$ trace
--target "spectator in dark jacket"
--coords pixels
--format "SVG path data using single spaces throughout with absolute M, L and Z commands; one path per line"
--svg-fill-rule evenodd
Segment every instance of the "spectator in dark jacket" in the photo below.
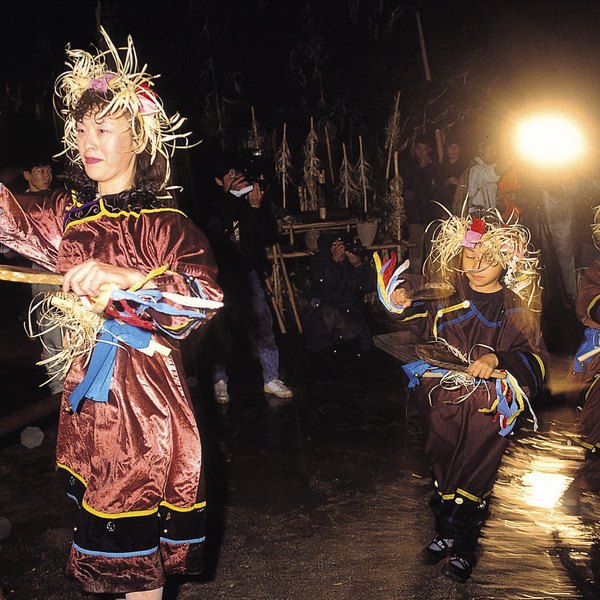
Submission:
M 310 268 L 310 277 L 313 293 L 310 309 L 305 322 L 305 335 L 306 345 L 309 350 L 316 353 L 328 353 L 338 344 L 345 342 L 356 342 L 359 352 L 363 353 L 371 350 L 373 346 L 370 330 L 367 322 L 363 298 L 365 293 L 374 291 L 376 287 L 376 277 L 375 272 L 363 256 L 360 246 L 341 236 L 329 233 L 319 236 L 319 253 L 313 257 Z
M 277 228 L 270 204 L 258 182 L 250 183 L 244 174 L 244 170 L 236 158 L 223 160 L 215 178 L 216 186 L 207 214 L 204 229 L 209 239 L 219 267 L 218 281 L 224 292 L 225 308 L 221 311 L 220 318 L 212 329 L 215 339 L 212 347 L 213 355 L 216 359 L 213 370 L 215 397 L 220 404 L 229 403 L 228 382 L 226 364 L 230 354 L 232 330 L 247 332 L 252 348 L 261 363 L 265 393 L 283 399 L 292 398 L 292 392 L 279 378 L 279 351 L 275 340 L 272 317 L 265 290 L 265 279 L 270 273 L 270 265 L 266 252 L 266 248 L 277 241 Z

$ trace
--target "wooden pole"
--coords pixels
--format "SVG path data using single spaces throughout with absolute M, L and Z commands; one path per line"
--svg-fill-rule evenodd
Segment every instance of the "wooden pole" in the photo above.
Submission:
M 285 165 L 284 170 L 282 174 L 282 205 L 285 210 L 286 207 L 286 194 L 287 180 L 286 182 L 287 176 L 287 165 Z M 282 143 L 284 152 L 287 144 L 286 135 L 286 128 L 287 124 L 284 122 L 283 129 L 283 139 Z
M 288 296 L 298 331 L 301 335 L 303 331 L 295 299 L 293 288 L 290 281 L 285 262 L 279 244 L 274 245 L 275 256 L 280 260 L 281 268 L 288 293 Z
M 386 168 L 386 176 L 385 174 L 386 181 L 389 177 L 389 173 L 392 155 L 394 150 L 392 141 L 390 139 L 390 145 L 388 149 L 388 154 Z M 395 122 L 397 113 L 399 109 L 400 93 L 401 92 L 397 92 L 394 110 L 392 118 L 392 122 L 390 124 L 391 127 L 395 127 Z
M 271 282 L 267 277 L 265 280 L 265 286 L 267 290 L 269 298 L 275 314 L 278 325 L 282 334 L 286 334 L 287 333 L 283 319 L 281 313 L 281 309 L 277 302 Z M 272 248 L 273 256 L 273 260 L 277 262 L 277 256 L 275 244 Z
M 368 208 L 367 190 L 366 185 L 367 184 L 366 179 L 364 175 L 364 168 L 362 173 L 361 178 L 363 190 L 363 207 L 365 216 L 365 220 L 366 219 Z M 364 158 L 363 149 L 362 136 L 359 135 L 359 144 L 360 162 L 363 167 L 364 165 Z
M 34 403 L 12 412 L 0 419 L 0 438 L 12 433 L 33 422 L 58 412 L 60 406 L 61 394 L 57 393 Z
M 419 39 L 421 53 L 425 77 L 426 81 L 430 82 L 432 79 L 431 72 L 428 59 L 428 55 L 419 11 L 416 11 L 416 17 Z M 441 162 L 443 158 L 444 154 L 443 142 L 441 132 L 438 128 L 435 131 L 436 145 L 438 157 L 438 161 Z
M 416 11 L 416 17 L 419 39 L 421 54 L 423 65 L 426 81 L 432 81 L 431 73 L 429 65 L 427 51 L 419 11 Z
M 436 144 L 438 157 L 438 162 L 441 163 L 444 157 L 444 148 L 441 131 L 438 127 L 435 131 Z
M 345 208 L 348 209 L 349 205 L 348 186 L 346 185 L 344 188 L 345 204 Z M 346 145 L 344 141 L 343 144 L 343 158 L 346 164 L 347 164 L 347 158 Z
M 399 169 L 398 152 L 397 149 L 394 153 L 394 178 L 398 179 L 399 175 Z M 402 226 L 399 220 L 397 220 L 396 229 L 396 239 L 401 241 L 402 230 Z

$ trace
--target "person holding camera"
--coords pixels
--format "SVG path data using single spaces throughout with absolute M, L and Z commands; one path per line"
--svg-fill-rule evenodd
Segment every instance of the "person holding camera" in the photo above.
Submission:
M 373 347 L 372 337 L 367 321 L 363 299 L 365 293 L 375 291 L 376 287 L 376 275 L 366 259 L 365 253 L 360 243 L 346 237 L 329 233 L 320 234 L 318 242 L 319 252 L 313 257 L 310 267 L 310 277 L 313 293 L 308 314 L 305 320 L 305 337 L 307 349 L 321 356 L 328 354 L 339 344 L 350 342 L 354 343 L 359 354 L 369 352 Z
M 244 162 L 236 157 L 225 157 L 217 168 L 215 179 L 216 189 L 208 210 L 204 230 L 209 239 L 219 267 L 219 281 L 225 296 L 225 307 L 219 319 L 211 328 L 211 353 L 213 357 L 213 378 L 215 398 L 219 404 L 227 404 L 229 400 L 227 364 L 230 360 L 233 332 L 246 335 L 253 351 L 260 361 L 264 385 L 264 392 L 279 399 L 289 399 L 293 396 L 292 391 L 279 379 L 279 353 L 273 330 L 273 321 L 265 290 L 265 281 L 271 271 L 271 265 L 267 257 L 266 248 L 276 243 L 278 235 L 276 221 L 264 189 L 264 177 L 257 173 L 249 173 Z

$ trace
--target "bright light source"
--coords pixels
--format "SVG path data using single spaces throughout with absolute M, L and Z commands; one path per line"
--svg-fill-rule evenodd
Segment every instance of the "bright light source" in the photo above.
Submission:
M 517 149 L 524 160 L 542 168 L 551 168 L 564 167 L 576 162 L 582 157 L 586 149 L 585 138 L 578 124 L 566 116 L 556 113 L 546 113 L 532 116 L 524 120 L 516 128 L 516 141 Z

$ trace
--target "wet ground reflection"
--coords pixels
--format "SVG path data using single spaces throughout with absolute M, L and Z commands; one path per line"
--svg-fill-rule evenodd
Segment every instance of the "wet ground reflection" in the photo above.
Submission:
M 583 458 L 583 450 L 571 444 L 565 433 L 573 431 L 574 423 L 554 420 L 538 433 L 523 431 L 511 446 L 504 459 L 499 478 L 494 489 L 492 514 L 484 530 L 482 562 L 476 577 L 481 586 L 505 591 L 505 597 L 522 599 L 543 598 L 599 598 L 597 565 L 599 529 L 597 522 L 599 505 L 597 496 L 587 496 L 580 515 L 574 515 L 562 503 L 561 496 L 572 480 Z

